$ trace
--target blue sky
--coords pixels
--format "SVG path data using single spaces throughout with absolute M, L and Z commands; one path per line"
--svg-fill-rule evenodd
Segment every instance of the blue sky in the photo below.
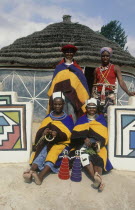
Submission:
M 61 22 L 63 15 L 68 14 L 72 16 L 72 22 L 78 22 L 85 25 L 89 27 L 95 31 L 100 30 L 102 26 L 108 23 L 112 20 L 118 20 L 121 24 L 124 29 L 128 39 L 127 45 L 130 53 L 135 56 L 135 21 L 135 0 L 22 0 L 24 1 L 16 0 L 0 0 L 0 48 L 8 45 L 13 43 L 16 39 L 21 37 L 26 36 L 36 31 L 44 29 L 47 25 L 52 23 Z

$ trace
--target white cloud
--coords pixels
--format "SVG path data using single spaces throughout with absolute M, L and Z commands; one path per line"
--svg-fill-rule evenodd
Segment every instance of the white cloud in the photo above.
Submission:
M 128 47 L 128 51 L 129 51 L 131 55 L 135 57 L 135 37 L 131 36 L 128 36 L 127 41 L 126 47 L 127 45 Z
M 39 31 L 43 29 L 49 24 L 59 22 L 63 21 L 62 20 L 62 16 L 66 14 L 67 16 L 68 14 L 72 16 L 71 21 L 80 23 L 89 27 L 93 30 L 96 31 L 101 29 L 102 25 L 104 25 L 104 21 L 101 16 L 96 16 L 94 17 L 88 16 L 82 12 L 83 13 L 75 12 L 74 9 L 74 4 L 72 8 L 64 8 L 64 4 L 61 5 L 63 6 L 57 6 L 59 5 L 54 2 L 54 0 L 46 1 L 45 5 L 45 1 L 39 0 L 25 0 L 21 1 L 15 0 L 9 1 L 11 0 L 0 0 L 1 5 L 0 6 L 0 48 L 8 45 L 13 43 L 17 38 L 23 37 L 31 34 L 36 31 Z M 127 45 L 130 53 L 134 56 L 135 56 L 135 37 L 132 37 L 128 36 L 128 41 Z M 71 1 L 72 0 L 58 0 L 59 4 L 61 2 Z
M 29 35 L 30 34 L 36 31 L 42 30 L 43 29 L 49 24 L 62 21 L 62 16 L 66 14 L 68 14 L 72 16 L 72 22 L 78 22 L 80 23 L 88 26 L 94 30 L 98 30 L 102 27 L 103 22 L 101 17 L 95 17 L 93 18 L 85 16 L 87 15 L 75 13 L 70 7 L 70 9 L 61 7 L 56 5 L 57 4 L 48 5 L 40 4 L 41 2 L 39 1 L 25 0 L 21 2 L 17 0 L 12 0 L 12 5 L 10 0 L 1 0 L 0 15 L 0 48 L 4 46 L 6 46 L 10 44 L 18 38 Z M 67 0 L 63 0 L 61 1 L 65 1 Z
M 37 23 L 30 21 L 25 21 L 19 20 L 18 23 L 16 19 L 15 22 L 14 22 L 10 20 L 8 23 L 10 25 L 6 27 L 0 24 L 0 48 L 1 48 L 8 45 L 14 43 L 12 42 L 16 40 L 16 39 L 21 37 L 26 36 L 36 31 L 42 30 L 42 29 L 47 26 L 46 25 L 41 23 Z

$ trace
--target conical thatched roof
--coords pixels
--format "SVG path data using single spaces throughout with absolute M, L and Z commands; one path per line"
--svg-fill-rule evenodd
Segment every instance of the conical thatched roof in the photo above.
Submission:
M 0 64 L 18 65 L 25 66 L 49 68 L 53 68 L 62 58 L 62 54 L 60 50 L 60 47 L 68 43 L 73 44 L 78 47 L 78 51 L 75 58 L 81 66 L 87 66 L 92 64 L 93 66 L 100 62 L 100 57 L 99 52 L 101 47 L 108 46 L 113 49 L 113 55 L 112 60 L 115 64 L 135 67 L 135 58 L 133 57 L 122 49 L 115 43 L 107 39 L 98 33 L 93 31 L 88 27 L 84 25 L 77 23 L 72 23 L 70 19 L 72 16 L 65 15 L 63 18 L 63 22 L 51 24 L 41 31 L 36 32 L 26 37 L 18 39 L 12 44 L 8 46 L 1 49 L 0 52 Z

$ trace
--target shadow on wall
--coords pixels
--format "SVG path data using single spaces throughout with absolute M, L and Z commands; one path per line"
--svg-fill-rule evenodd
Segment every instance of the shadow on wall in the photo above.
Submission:
M 88 85 L 90 93 L 91 96 L 92 93 L 92 88 L 94 81 L 94 72 L 95 68 L 89 67 L 85 67 L 85 76 L 87 80 Z

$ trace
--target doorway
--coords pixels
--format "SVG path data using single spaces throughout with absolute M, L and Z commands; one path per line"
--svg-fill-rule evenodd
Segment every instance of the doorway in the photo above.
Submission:
M 88 86 L 90 92 L 90 96 L 91 98 L 93 84 L 94 82 L 94 72 L 95 68 L 91 67 L 87 67 L 86 65 L 85 69 L 84 74 L 86 78 Z

